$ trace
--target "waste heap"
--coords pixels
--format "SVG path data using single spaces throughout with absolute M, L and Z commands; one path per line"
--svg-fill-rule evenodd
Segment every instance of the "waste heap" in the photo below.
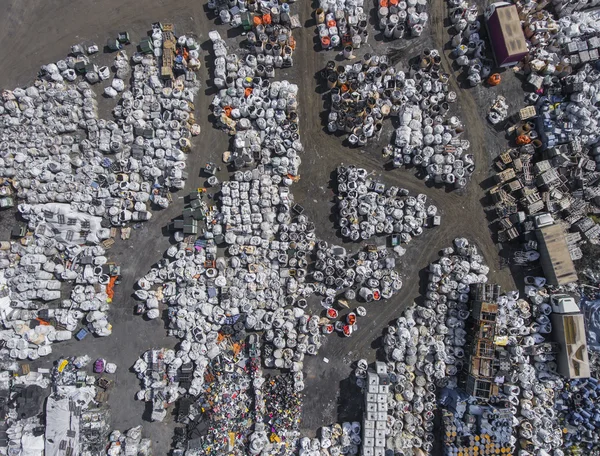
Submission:
M 88 356 L 73 358 L 63 358 L 58 360 L 52 370 L 52 393 L 46 401 L 45 420 L 45 454 L 58 454 L 65 448 L 72 448 L 75 454 L 84 454 L 92 456 L 106 455 L 106 444 L 110 430 L 109 423 L 109 410 L 97 401 L 97 389 L 95 385 L 97 380 L 94 376 L 88 375 L 81 369 L 90 361 Z
M 265 367 L 269 368 L 290 369 L 294 374 L 294 379 L 296 383 L 296 390 L 300 391 L 304 389 L 303 375 L 302 371 L 304 355 L 316 355 L 321 346 L 320 321 L 318 315 L 306 315 L 302 309 L 287 309 L 281 312 L 275 312 L 272 327 L 264 332 L 264 347 L 263 351 Z M 293 314 L 300 315 L 297 319 Z
M 567 452 L 574 455 L 576 448 L 594 444 L 594 420 L 584 423 L 570 401 L 579 401 L 579 407 L 594 407 L 584 394 L 577 394 L 578 385 L 596 385 L 596 380 L 574 380 L 568 383 L 558 372 L 557 350 L 566 349 L 549 341 L 552 331 L 550 294 L 542 277 L 526 277 L 525 298 L 520 298 L 519 291 L 512 291 L 496 298 L 486 296 L 486 302 L 473 309 L 474 313 L 479 311 L 476 321 L 481 335 L 485 329 L 486 337 L 493 336 L 495 343 L 485 346 L 481 337 L 476 345 L 472 345 L 469 352 L 469 370 L 465 387 L 468 394 L 458 391 L 445 391 L 441 403 L 445 408 L 444 415 L 446 454 L 478 448 L 479 454 L 496 454 L 503 444 L 509 453 L 518 442 L 521 449 L 529 454 Z M 487 358 L 485 372 L 481 367 Z M 574 420 L 574 426 L 568 424 L 570 419 Z
M 142 438 L 143 426 L 138 426 L 123 432 L 116 430 L 112 431 L 109 437 L 109 446 L 106 452 L 106 456 L 118 456 L 134 454 L 140 456 L 151 456 L 152 452 L 151 448 L 152 440 L 148 438 Z
M 30 206 L 25 204 L 20 206 L 22 216 L 27 220 L 32 231 L 18 242 L 11 242 L 9 250 L 0 250 L 2 276 L 5 298 L 1 316 L 4 329 L 0 336 L 6 343 L 0 352 L 15 359 L 34 359 L 52 353 L 52 343 L 70 339 L 82 321 L 90 331 L 99 336 L 111 335 L 111 327 L 107 315 L 114 292 L 114 285 L 120 274 L 119 267 L 108 263 L 105 248 L 100 245 L 80 246 L 85 243 L 95 244 L 109 235 L 109 230 L 101 227 L 100 218 L 73 211 L 67 204 L 50 203 L 43 205 Z M 74 283 L 68 299 L 61 299 L 63 282 Z M 89 234 L 81 237 L 84 230 Z
M 401 126 L 397 129 L 394 143 L 386 147 L 384 154 L 393 158 L 395 168 L 411 164 L 424 169 L 427 179 L 461 188 L 465 186 L 474 169 L 474 160 L 472 155 L 466 153 L 470 145 L 468 141 L 459 139 L 465 129 L 455 115 L 445 120 L 451 103 L 456 102 L 456 93 L 450 91 L 447 84 L 448 76 L 440 70 L 440 57 L 438 51 L 425 49 L 420 57 L 419 63 L 412 65 L 407 73 L 388 64 L 388 57 L 366 54 L 362 62 L 336 67 L 335 62 L 329 61 L 321 76 L 327 81 L 331 105 L 328 120 L 329 133 L 347 132 L 349 144 L 362 146 L 381 131 L 384 119 L 391 115 L 398 115 Z
M 501 226 L 499 235 L 501 242 L 511 241 L 519 237 L 525 241 L 535 241 L 533 229 L 540 226 L 534 224 L 535 217 L 544 214 L 550 214 L 550 222 L 560 222 L 566 230 L 571 258 L 576 261 L 582 257 L 581 246 L 587 242 L 595 243 L 599 240 L 600 229 L 589 216 L 600 212 L 597 197 L 600 193 L 598 178 L 599 149 L 596 144 L 598 137 L 596 124 L 600 118 L 600 113 L 588 96 L 596 91 L 596 71 L 586 65 L 581 71 L 560 81 L 556 89 L 561 94 L 540 97 L 533 112 L 538 114 L 537 119 L 525 119 L 513 127 L 516 131 L 518 147 L 512 148 L 501 154 L 495 161 L 497 172 L 495 177 L 496 185 L 489 190 Z
M 259 68 L 253 56 L 247 56 L 245 60 L 241 60 L 234 54 L 228 54 L 225 43 L 214 30 L 211 35 L 216 57 L 214 83 L 220 90 L 213 100 L 212 105 L 217 125 L 235 136 L 231 153 L 231 160 L 237 169 L 259 163 L 266 165 L 271 164 L 283 178 L 283 182 L 288 186 L 293 182 L 287 175 L 297 176 L 297 170 L 301 161 L 298 154 L 303 150 L 299 140 L 297 106 L 297 86 L 286 81 L 272 83 L 258 75 Z M 251 176 L 246 174 L 245 180 L 250 180 Z
M 365 402 L 365 411 L 363 415 L 363 430 L 362 455 L 367 456 L 385 454 L 386 435 L 389 434 L 387 414 L 388 406 L 388 400 L 390 396 L 389 384 L 390 380 L 386 363 L 377 361 L 375 371 L 371 370 L 367 372 L 365 393 L 364 398 Z
M 376 5 L 378 17 L 378 28 L 382 31 L 384 36 L 389 39 L 397 39 L 407 37 L 417 37 L 421 35 L 428 21 L 429 17 L 427 12 L 429 0 L 380 0 Z
M 550 336 L 552 332 L 552 324 L 550 320 L 552 309 L 549 303 L 549 292 L 544 286 L 545 280 L 542 279 L 525 287 L 526 299 L 519 299 L 519 292 L 515 291 L 508 293 L 499 300 L 499 336 L 507 336 L 506 351 L 499 350 L 499 355 L 502 362 L 500 374 L 506 378 L 498 401 L 505 401 L 519 421 L 519 435 L 521 448 L 534 453 L 542 449 L 549 453 L 558 449 L 564 449 L 562 430 L 554 406 L 557 396 L 564 388 L 564 379 L 557 371 L 556 350 L 552 348 Z
M 564 436 L 565 444 L 568 454 L 575 454 L 586 451 L 596 452 L 600 451 L 600 408 L 597 399 L 600 394 L 600 385 L 597 378 L 592 377 L 584 380 L 576 379 L 566 382 L 565 391 L 559 392 L 556 401 L 556 407 L 564 415 L 566 423 L 566 432 Z
M 285 374 L 270 378 L 266 376 L 263 388 L 263 396 L 265 404 L 265 414 L 264 418 L 267 429 L 271 432 L 270 441 L 281 439 L 286 442 L 286 446 L 292 446 L 287 450 L 289 454 L 295 453 L 296 440 L 299 436 L 298 430 L 300 421 L 301 411 L 301 394 L 297 391 L 296 380 L 292 374 Z
M 480 36 L 481 23 L 478 19 L 479 14 L 477 5 L 461 0 L 448 0 L 448 11 L 452 29 L 451 46 L 454 50 L 451 54 L 455 61 L 463 70 L 471 86 L 475 86 L 486 80 L 491 73 L 494 63 L 485 57 L 486 42 Z
M 457 375 L 461 369 L 467 332 L 465 322 L 469 315 L 470 286 L 486 283 L 489 270 L 475 247 L 462 237 L 454 240 L 454 248 L 444 248 L 440 260 L 430 265 L 426 296 L 423 304 L 408 308 L 395 324 L 387 328 L 384 340 L 390 391 L 393 395 L 392 399 L 388 398 L 388 418 L 386 430 L 386 447 L 395 451 L 412 448 L 420 448 L 424 451 L 431 452 L 434 440 L 433 427 L 434 410 L 436 406 L 436 387 L 446 387 L 455 388 L 458 382 Z
M 207 427 L 206 434 L 199 437 L 192 447 L 205 450 L 209 454 L 220 454 L 227 451 L 229 446 L 236 447 L 238 451 L 243 447 L 252 431 L 255 418 L 255 404 L 253 394 L 253 380 L 251 376 L 252 363 L 246 358 L 242 350 L 242 345 L 234 342 L 230 339 L 224 338 L 221 344 L 223 348 L 223 355 L 213 360 L 207 365 L 204 377 L 193 380 L 190 390 L 192 402 L 188 415 L 188 420 L 182 421 L 187 424 L 188 434 L 193 434 L 193 430 L 199 426 Z M 233 435 L 233 443 L 228 442 L 226 435 Z
M 549 148 L 577 141 L 583 145 L 590 147 L 594 146 L 600 137 L 598 133 L 598 124 L 600 120 L 600 112 L 595 104 L 600 87 L 599 72 L 589 65 L 585 65 L 577 72 L 564 78 L 558 82 L 551 80 L 551 85 L 548 89 L 548 96 L 540 97 L 535 105 L 539 116 L 535 128 L 539 136 L 542 148 Z M 595 160 L 597 155 L 594 150 L 591 158 Z M 534 145 L 540 146 L 539 142 L 534 142 Z M 590 165 L 590 171 L 594 168 Z M 531 131 L 528 136 L 532 137 Z
M 358 422 L 343 422 L 320 428 L 320 437 L 311 439 L 307 437 L 302 437 L 299 441 L 299 450 L 298 454 L 301 456 L 319 456 L 325 451 L 332 456 L 339 456 L 343 454 L 358 454 L 359 449 L 361 442 L 361 424 Z
M 18 373 L 22 374 L 17 363 L 3 362 L 0 371 L 0 415 L 2 422 L 0 429 L 0 454 L 6 455 L 9 447 L 14 452 L 26 451 L 33 456 L 44 456 L 44 428 L 41 418 L 48 387 L 50 383 L 48 379 L 37 373 L 31 372 L 25 375 L 14 375 Z
M 364 0 L 343 0 L 339 1 L 331 0 L 320 0 L 319 7 L 315 12 L 315 17 L 321 46 L 323 50 L 335 49 L 342 46 L 345 58 L 352 58 L 353 50 L 359 48 L 368 41 L 368 13 L 364 11 Z
M 78 78 L 90 64 L 87 80 L 96 81 L 91 75 L 96 68 L 83 53 L 78 52 L 61 61 L 43 66 L 33 86 L 3 92 L 0 102 L 0 175 L 10 179 L 20 200 L 19 210 L 32 234 L 25 238 L 23 247 L 16 244 L 1 253 L 4 285 L 10 296 L 10 305 L 5 306 L 2 317 L 4 325 L 3 340 L 7 341 L 6 353 L 15 358 L 32 359 L 51 353 L 51 342 L 69 339 L 83 316 L 91 331 L 102 337 L 112 332 L 105 313 L 112 296 L 119 269 L 108 264 L 104 248 L 97 245 L 111 237 L 110 227 L 147 220 L 151 217 L 150 206 L 167 207 L 170 200 L 169 188 L 182 188 L 185 178 L 185 152 L 189 151 L 191 134 L 196 133 L 192 103 L 198 87 L 193 73 L 186 68 L 177 72 L 178 60 L 173 63 L 178 77 L 168 83 L 159 78 L 158 60 L 152 55 L 135 53 L 130 67 L 126 54 L 120 53 L 115 64 L 117 71 L 111 87 L 121 94 L 119 103 L 113 110 L 115 120 L 98 119 L 96 96 L 89 83 Z M 76 282 L 69 299 L 61 301 L 61 281 Z M 132 67 L 131 87 L 125 85 L 124 78 L 128 78 Z M 178 50 L 187 50 L 185 43 Z M 93 247 L 79 247 L 83 243 Z
M 137 360 L 133 368 L 142 384 L 142 389 L 137 393 L 136 398 L 143 401 L 152 403 L 152 408 L 151 421 L 163 421 L 167 413 L 167 408 L 179 398 L 179 387 L 177 375 L 177 371 L 183 364 L 182 360 L 176 356 L 176 351 L 168 349 L 153 349 L 145 352 L 140 359 Z
M 358 168 L 351 165 L 347 167 L 341 165 L 337 169 L 337 183 L 339 216 L 338 223 L 341 230 L 342 237 L 356 241 L 369 239 L 375 235 L 386 235 L 399 234 L 401 242 L 406 243 L 410 242 L 412 238 L 421 235 L 429 219 L 437 215 L 437 207 L 433 205 L 426 206 L 427 196 L 420 193 L 417 197 L 409 196 L 408 190 L 392 186 L 386 189 L 384 184 L 368 177 L 368 172 L 363 168 Z
M 477 450 L 480 455 L 492 455 L 498 452 L 514 451 L 510 443 L 512 435 L 513 418 L 512 413 L 508 410 L 494 406 L 481 406 L 471 397 L 457 399 L 452 405 L 455 412 L 447 408 L 442 409 L 442 425 L 444 429 L 443 445 L 444 443 L 444 454 L 453 455 L 461 451 Z
M 283 13 L 280 15 L 272 14 L 256 15 L 252 18 L 253 26 L 253 30 L 247 34 L 247 39 L 250 52 L 256 56 L 249 54 L 246 60 L 252 65 L 256 67 L 256 75 L 260 77 L 274 77 L 274 68 L 288 68 L 293 66 L 293 53 L 296 47 L 296 42 L 292 34 L 292 29 L 298 26 L 297 22 L 297 17 L 290 17 L 288 13 Z M 287 4 L 282 2 L 282 6 Z M 276 9 L 279 7 L 275 7 L 271 9 Z
M 506 98 L 501 95 L 498 95 L 491 106 L 487 116 L 488 121 L 494 125 L 499 124 L 505 120 L 508 115 L 508 105 L 506 102 Z
M 297 15 L 291 16 L 290 5 L 296 2 L 294 0 L 290 1 L 274 0 L 269 1 L 265 0 L 243 0 L 235 2 L 231 0 L 210 0 L 207 5 L 209 9 L 215 13 L 223 24 L 228 24 L 232 27 L 242 26 L 247 31 L 253 27 L 264 24 L 269 25 L 288 24 L 293 23 L 296 28 L 300 26 Z
M 172 88 L 159 78 L 157 59 L 151 55 L 136 53 L 133 57 L 132 86 L 123 88 L 119 102 L 113 111 L 116 121 L 98 119 L 96 95 L 87 82 L 65 83 L 59 71 L 63 67 L 70 69 L 78 63 L 74 57 L 42 67 L 42 76 L 30 88 L 3 92 L 0 114 L 3 118 L 0 147 L 2 154 L 0 174 L 12 179 L 18 196 L 31 205 L 55 202 L 69 204 L 72 210 L 104 218 L 109 225 L 120 226 L 130 221 L 148 220 L 151 203 L 159 207 L 168 207 L 167 189 L 182 188 L 185 177 L 185 155 L 190 146 L 191 130 L 194 124 L 193 101 L 199 86 L 184 74 L 172 81 Z M 81 129 L 86 134 L 83 140 L 77 134 Z
M 552 0 L 551 4 L 558 17 L 561 17 L 565 15 L 569 15 L 575 12 L 594 8 L 600 4 L 599 0 L 591 0 L 586 2 L 582 2 L 574 0 Z
M 135 294 L 151 318 L 158 317 L 161 304 L 169 305 L 170 334 L 183 340 L 166 370 L 169 379 L 155 383 L 159 389 L 169 389 L 166 399 L 175 398 L 178 391 L 188 390 L 185 402 L 191 411 L 192 437 L 178 437 L 179 444 L 185 439 L 201 448 L 223 449 L 238 454 L 290 454 L 295 451 L 301 392 L 304 388 L 302 365 L 304 353 L 316 354 L 321 341 L 321 332 L 330 333 L 334 327 L 327 318 L 320 319 L 306 311 L 307 299 L 314 294 L 323 296 L 322 305 L 330 310 L 337 299 L 341 306 L 349 307 L 342 298 L 355 299 L 357 294 L 366 301 L 389 297 L 403 285 L 394 269 L 395 261 L 385 248 L 371 248 L 352 257 L 344 249 L 316 239 L 314 227 L 294 200 L 289 188 L 297 177 L 302 147 L 298 133 L 295 96 L 298 87 L 285 82 L 271 84 L 265 80 L 253 86 L 248 97 L 269 97 L 285 104 L 279 108 L 265 106 L 255 111 L 249 109 L 230 110 L 231 117 L 225 115 L 225 107 L 234 105 L 230 95 L 220 93 L 213 104 L 223 115 L 221 125 L 235 129 L 234 156 L 244 159 L 240 165 L 254 168 L 234 172 L 231 180 L 222 183 L 214 206 L 208 206 L 203 215 L 206 229 L 200 236 L 176 234 L 177 243 L 168 249 L 165 257 L 140 280 Z M 249 331 L 264 332 L 263 357 L 257 348 L 256 334 L 250 334 L 251 363 L 242 358 L 240 346 Z M 145 383 L 139 398 L 153 396 L 151 379 L 146 374 L 148 362 L 142 358 L 136 367 Z M 292 371 L 266 382 L 257 372 L 262 360 L 266 366 Z M 349 328 L 366 309 L 360 307 L 346 317 L 348 324 L 336 323 L 347 336 L 353 331 Z M 210 32 L 216 55 L 225 59 L 227 49 L 217 33 Z M 209 420 L 214 431 L 201 431 L 201 408 L 212 411 L 214 418 Z M 235 68 L 237 81 L 245 81 L 247 66 L 244 62 Z M 190 365 L 188 386 L 179 381 L 182 369 Z M 252 117 L 257 111 L 272 112 L 274 117 Z M 223 439 L 224 432 L 231 432 L 228 444 Z M 313 254 L 317 257 L 314 268 L 310 268 Z M 219 248 L 224 247 L 227 255 L 223 257 Z M 239 418 L 230 420 L 223 413 Z M 255 408 L 247 402 L 255 399 Z M 213 394 L 221 391 L 219 399 Z
M 529 56 L 524 60 L 523 70 L 528 76 L 528 80 L 536 89 L 540 88 L 545 79 L 560 78 L 568 75 L 582 65 L 589 63 L 592 64 L 599 59 L 600 37 L 600 26 L 598 22 L 598 13 L 594 11 L 577 12 L 572 14 L 565 15 L 558 19 L 546 7 L 547 2 L 530 1 L 532 2 L 517 2 L 517 7 L 522 21 L 523 29 L 529 48 Z

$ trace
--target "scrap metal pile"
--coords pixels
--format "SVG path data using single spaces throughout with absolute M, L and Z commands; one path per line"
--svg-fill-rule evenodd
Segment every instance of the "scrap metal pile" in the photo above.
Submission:
M 428 0 L 380 0 L 375 2 L 378 16 L 378 27 L 386 38 L 393 39 L 398 39 L 406 37 L 420 37 L 429 19 L 428 8 Z
M 337 182 L 339 217 L 338 223 L 343 237 L 354 241 L 370 239 L 373 235 L 390 235 L 394 233 L 399 234 L 402 242 L 407 244 L 413 238 L 423 233 L 423 226 L 428 226 L 428 220 L 436 216 L 438 209 L 433 205 L 426 206 L 427 196 L 420 193 L 417 197 L 409 196 L 408 190 L 393 186 L 386 189 L 384 184 L 368 177 L 368 172 L 363 168 L 339 166 L 337 170 Z
M 511 241 L 520 237 L 526 241 L 530 240 L 533 229 L 545 226 L 535 221 L 540 217 L 550 215 L 547 224 L 560 223 L 566 231 L 570 254 L 573 261 L 582 258 L 582 245 L 588 243 L 597 244 L 600 238 L 600 229 L 591 217 L 600 212 L 598 197 L 600 193 L 599 180 L 600 152 L 597 147 L 600 112 L 596 104 L 600 87 L 598 70 L 588 64 L 576 68 L 575 64 L 560 69 L 557 63 L 536 61 L 546 69 L 537 93 L 531 93 L 528 98 L 532 105 L 520 111 L 521 121 L 509 129 L 515 131 L 517 147 L 508 150 L 496 159 L 495 164 L 499 172 L 495 176 L 497 184 L 490 190 L 500 225 L 500 241 Z M 535 77 L 532 60 L 528 65 Z
M 368 12 L 364 11 L 364 0 L 344 0 L 340 1 L 332 0 L 320 0 L 319 7 L 315 12 L 315 17 L 317 24 L 316 30 L 319 35 L 321 46 L 323 50 L 335 49 L 342 45 L 345 58 L 351 58 L 353 50 L 360 48 L 362 44 L 366 44 L 368 40 Z
M 335 62 L 330 61 L 321 73 L 329 89 L 328 95 L 329 101 L 328 129 L 330 133 L 345 132 L 351 145 L 363 146 L 382 130 L 384 119 L 391 115 L 398 116 L 401 125 L 396 131 L 394 142 L 385 148 L 384 155 L 393 157 L 394 167 L 414 165 L 423 169 L 428 179 L 462 189 L 474 170 L 474 157 L 466 153 L 471 143 L 460 139 L 464 129 L 460 120 L 454 116 L 446 119 L 450 103 L 456 102 L 456 94 L 447 88 L 448 75 L 440 70 L 440 57 L 437 51 L 426 49 L 420 57 L 419 63 L 411 66 L 408 73 L 396 69 L 388 63 L 387 57 L 366 54 L 362 62 L 336 67 Z
M 566 238 L 571 258 L 576 261 L 582 257 L 581 245 L 588 242 L 597 244 L 600 234 L 600 229 L 590 217 L 600 212 L 597 197 L 600 193 L 598 183 L 600 175 L 596 170 L 597 164 L 594 159 L 595 146 L 587 146 L 579 141 L 587 139 L 580 133 L 576 138 L 569 132 L 570 143 L 563 142 L 549 146 L 543 154 L 538 153 L 536 148 L 530 144 L 510 149 L 502 154 L 494 161 L 498 172 L 495 176 L 496 184 L 489 191 L 500 224 L 499 235 L 500 242 L 512 241 L 518 239 L 525 241 L 535 241 L 534 230 L 559 222 L 567 232 Z M 517 135 L 531 135 L 536 132 L 536 125 L 530 120 L 518 127 Z M 538 120 L 546 124 L 552 121 L 544 116 Z M 554 111 L 556 115 L 561 108 L 559 103 Z

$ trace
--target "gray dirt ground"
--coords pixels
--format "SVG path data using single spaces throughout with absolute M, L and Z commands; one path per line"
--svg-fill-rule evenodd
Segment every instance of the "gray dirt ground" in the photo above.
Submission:
M 305 362 L 307 385 L 302 427 L 304 433 L 313 434 L 318 427 L 339 420 L 358 419 L 361 399 L 352 382 L 348 380 L 353 362 L 362 357 L 374 362 L 383 328 L 418 297 L 424 268 L 457 236 L 465 236 L 477 244 L 491 269 L 490 277 L 505 289 L 514 288 L 509 269 L 499 269 L 498 250 L 493 241 L 484 210 L 490 160 L 507 147 L 503 132 L 497 133 L 485 120 L 486 111 L 498 93 L 505 93 L 513 110 L 523 106 L 520 83 L 512 74 L 503 73 L 504 83 L 496 88 L 463 89 L 452 72 L 448 49 L 444 50 L 443 67 L 454 76 L 449 80 L 459 99 L 454 108 L 466 126 L 466 134 L 477 161 L 477 169 L 467 189 L 459 193 L 429 186 L 410 170 L 388 170 L 380 152 L 393 133 L 393 123 L 388 121 L 379 139 L 363 150 L 344 147 L 340 138 L 326 134 L 322 120 L 323 100 L 317 74 L 336 53 L 316 52 L 313 6 L 306 0 L 296 3 L 304 27 L 293 32 L 298 42 L 293 68 L 277 74 L 298 83 L 302 141 L 305 147 L 300 182 L 294 185 L 293 192 L 317 227 L 317 234 L 328 241 L 340 243 L 333 225 L 332 213 L 333 197 L 331 173 L 339 163 L 353 163 L 371 170 L 385 182 L 427 194 L 442 211 L 442 225 L 410 243 L 400 266 L 405 286 L 394 299 L 370 305 L 357 333 L 351 338 L 329 337 L 318 355 Z M 212 128 L 208 117 L 212 91 L 207 89 L 210 67 L 208 32 L 215 28 L 214 20 L 208 20 L 202 1 L 146 0 L 142 2 L 103 1 L 31 0 L 27 2 L 4 0 L 1 5 L 0 26 L 0 88 L 12 88 L 31 83 L 41 65 L 65 57 L 73 43 L 93 40 L 102 45 L 119 31 L 129 30 L 135 43 L 144 35 L 153 21 L 174 22 L 178 33 L 194 33 L 203 44 L 204 64 L 200 72 L 202 87 L 196 103 L 198 120 L 203 130 L 188 159 L 189 179 L 186 190 L 202 186 L 205 180 L 198 173 L 206 161 L 220 162 L 221 153 L 229 148 L 227 135 Z M 181 191 L 168 211 L 154 212 L 154 218 L 140 230 L 134 231 L 130 241 L 116 243 L 109 253 L 112 260 L 122 265 L 123 281 L 117 288 L 112 311 L 113 335 L 107 338 L 87 338 L 81 342 L 72 341 L 54 346 L 54 353 L 43 363 L 48 364 L 61 355 L 88 353 L 92 358 L 101 356 L 119 364 L 115 386 L 109 397 L 114 427 L 124 429 L 142 423 L 155 443 L 156 454 L 167 454 L 172 434 L 172 419 L 160 424 L 145 421 L 144 404 L 133 400 L 140 383 L 129 369 L 142 352 L 152 347 L 174 346 L 177 341 L 167 337 L 162 320 L 146 321 L 133 315 L 133 285 L 163 254 L 170 241 L 164 234 L 164 226 L 180 213 L 183 206 Z M 422 37 L 416 40 L 384 42 L 379 32 L 372 30 L 368 45 L 358 52 L 394 53 L 400 57 L 400 66 L 407 67 L 407 61 L 426 47 L 444 49 L 448 39 L 444 0 L 432 0 L 428 27 Z M 14 216 L 11 211 L 0 214 L 0 236 L 5 240 Z M 238 41 L 237 32 L 218 26 L 222 35 Z M 111 106 L 107 103 L 100 109 L 108 113 Z M 109 55 L 98 57 L 107 62 L 113 58 Z M 345 245 L 355 251 L 357 246 Z

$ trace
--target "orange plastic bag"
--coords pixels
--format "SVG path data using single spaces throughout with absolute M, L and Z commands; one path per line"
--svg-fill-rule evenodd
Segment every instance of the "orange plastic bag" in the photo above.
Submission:
M 489 77 L 487 81 L 490 86 L 496 86 L 500 84 L 501 82 L 501 75 L 497 73 L 494 73 Z
M 111 276 L 108 284 L 106 289 L 106 293 L 111 302 L 114 296 L 114 286 L 117 279 L 117 276 Z

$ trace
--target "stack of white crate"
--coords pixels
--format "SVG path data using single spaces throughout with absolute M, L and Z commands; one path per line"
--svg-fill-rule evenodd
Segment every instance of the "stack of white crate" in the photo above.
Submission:
M 384 456 L 385 452 L 386 438 L 385 434 L 386 430 L 388 401 L 389 381 L 386 364 L 382 362 L 376 362 L 376 372 L 370 371 L 367 374 L 367 386 L 365 392 L 365 412 L 363 418 L 363 427 L 362 456 Z

